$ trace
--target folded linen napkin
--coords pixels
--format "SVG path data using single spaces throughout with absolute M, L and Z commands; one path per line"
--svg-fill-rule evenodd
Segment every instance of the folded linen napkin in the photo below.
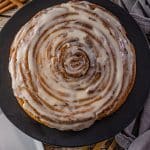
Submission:
M 135 120 L 123 131 L 117 135 L 116 136 L 115 138 L 117 142 L 120 146 L 126 150 L 146 150 L 150 149 L 150 93 L 149 95 L 143 109 L 139 114 Z M 115 3 L 119 5 L 125 9 L 126 11 L 130 13 L 137 22 L 147 37 L 150 46 L 150 0 L 111 0 Z

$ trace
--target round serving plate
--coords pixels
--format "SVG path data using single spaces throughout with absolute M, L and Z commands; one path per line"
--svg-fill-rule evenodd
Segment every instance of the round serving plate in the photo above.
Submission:
M 113 136 L 125 128 L 136 116 L 141 110 L 147 97 L 150 85 L 150 57 L 148 45 L 144 35 L 137 24 L 131 16 L 118 6 L 109 1 L 103 0 L 87 0 L 89 1 L 102 6 L 111 11 L 114 15 L 118 17 L 121 23 L 126 30 L 128 38 L 130 39 L 134 46 L 136 50 L 136 63 L 137 67 L 136 78 L 135 84 L 131 92 L 126 101 L 118 111 L 112 114 L 112 115 L 94 123 L 90 128 L 79 131 L 60 131 L 55 129 L 49 128 L 35 121 L 28 116 L 22 109 L 19 105 L 13 94 L 10 75 L 8 71 L 9 55 L 9 50 L 12 42 L 18 30 L 33 16 L 39 11 L 43 9 L 60 3 L 67 2 L 67 0 L 35 0 L 28 4 L 17 12 L 9 21 L 2 30 L 0 34 L 0 105 L 4 113 L 11 122 L 17 127 L 25 133 L 30 136 L 47 144 L 63 146 L 68 147 L 88 145 L 93 144 L 100 141 Z

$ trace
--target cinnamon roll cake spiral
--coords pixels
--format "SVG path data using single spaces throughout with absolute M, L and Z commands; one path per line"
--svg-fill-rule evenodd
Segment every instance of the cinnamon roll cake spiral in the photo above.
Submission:
M 136 68 L 135 55 L 135 51 L 133 46 L 127 37 L 125 30 L 117 18 L 111 13 L 102 7 L 85 1 L 78 1 L 65 3 L 43 10 L 38 13 L 19 30 L 12 44 L 10 52 L 9 71 L 11 75 L 13 92 L 19 103 L 28 115 L 37 121 L 51 128 L 55 128 L 61 130 L 81 130 L 90 126 L 96 121 L 113 113 L 124 103 L 134 84 Z

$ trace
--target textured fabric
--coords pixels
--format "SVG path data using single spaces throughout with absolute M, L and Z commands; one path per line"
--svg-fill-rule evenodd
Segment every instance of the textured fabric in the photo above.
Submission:
M 122 7 L 131 14 L 143 30 L 146 34 L 149 34 L 150 32 L 150 0 L 111 0 L 116 3 Z
M 149 95 L 142 111 L 143 112 L 140 112 L 136 119 L 125 129 L 115 137 L 116 140 L 119 145 L 126 150 L 146 150 L 150 149 L 150 93 Z M 149 41 L 150 43 L 150 0 L 111 0 L 115 3 L 119 5 L 125 9 L 126 11 L 130 13 L 140 26 L 143 31 L 147 36 L 147 38 Z
M 143 133 L 143 134 L 136 138 L 136 140 L 132 142 L 130 146 L 129 145 L 129 150 L 149 150 L 150 148 L 150 130 L 147 131 Z

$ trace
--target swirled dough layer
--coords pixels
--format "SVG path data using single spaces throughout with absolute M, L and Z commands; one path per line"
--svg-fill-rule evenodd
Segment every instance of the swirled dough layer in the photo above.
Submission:
M 135 50 L 128 38 L 125 30 L 117 18 L 111 13 L 102 7 L 96 5 L 85 1 L 79 1 L 77 2 L 70 2 L 51 7 L 41 11 L 38 13 L 19 30 L 12 44 L 10 54 L 9 70 L 12 80 L 12 86 L 14 94 L 24 110 L 34 119 L 52 128 L 56 128 L 60 130 L 80 130 L 89 127 L 96 121 L 111 114 L 119 108 L 125 101 L 132 88 L 135 78 Z

